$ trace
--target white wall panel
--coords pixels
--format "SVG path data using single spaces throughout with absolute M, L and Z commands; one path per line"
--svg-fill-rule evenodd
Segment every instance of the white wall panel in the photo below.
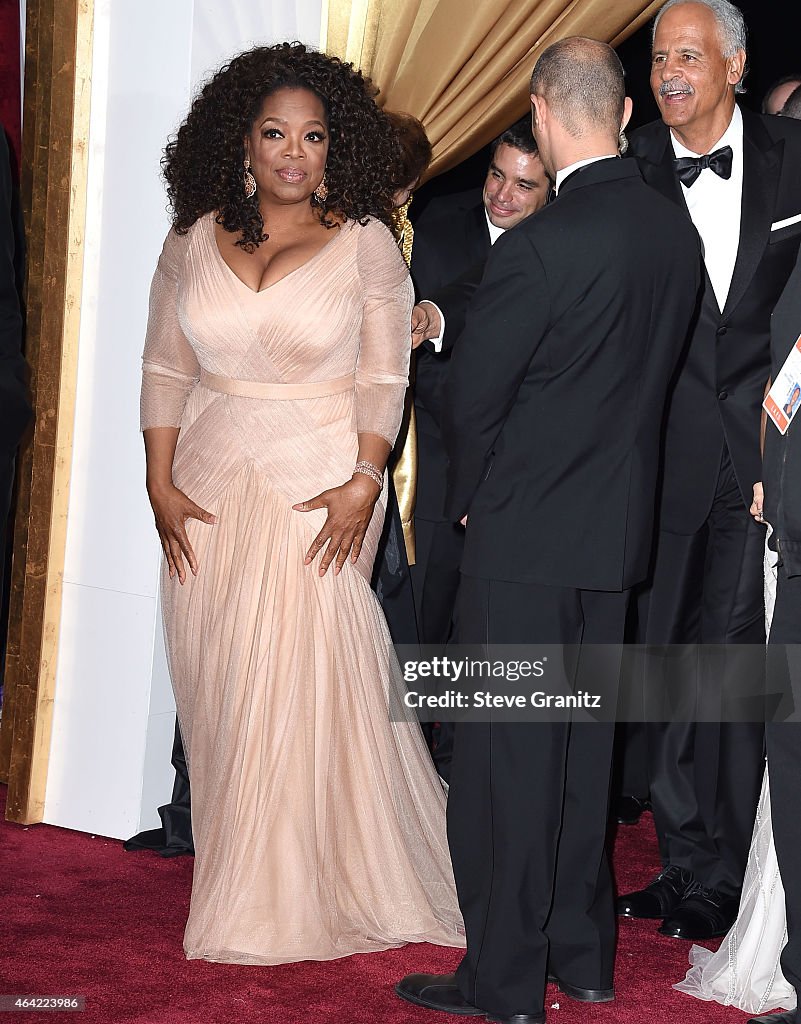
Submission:
M 174 708 L 164 653 L 157 591 L 160 551 L 144 489 L 144 456 L 138 425 L 139 375 L 150 279 L 169 223 L 159 164 L 165 141 L 184 117 L 198 83 L 227 58 L 252 44 L 297 39 L 319 46 L 321 0 L 262 3 L 240 0 L 95 0 L 94 48 L 88 196 L 75 431 L 57 684 L 45 821 L 119 838 L 158 825 L 157 806 L 169 800 L 173 776 L 170 761 Z
M 135 833 L 139 824 L 148 712 L 148 696 L 154 620 L 154 602 L 147 598 L 65 583 L 59 660 L 59 675 L 48 781 L 45 820 L 52 824 L 121 838 Z
M 215 0 L 196 0 L 195 7 L 192 76 L 195 83 L 204 81 L 227 58 L 253 45 L 266 45 L 286 41 L 300 41 L 317 48 L 320 44 L 321 0 L 298 0 L 294 3 L 234 3 L 227 5 Z

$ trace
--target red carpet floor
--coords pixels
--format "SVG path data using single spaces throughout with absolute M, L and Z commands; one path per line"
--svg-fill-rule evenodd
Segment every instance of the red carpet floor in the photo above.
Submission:
M 0 821 L 0 994 L 84 995 L 87 1011 L 67 1017 L 60 1013 L 13 1012 L 0 1014 L 0 1024 L 21 1024 L 70 1019 L 79 1024 L 257 1024 L 264 1021 L 279 1024 L 453 1024 L 454 1018 L 409 1006 L 393 996 L 392 983 L 409 971 L 443 972 L 453 969 L 460 957 L 457 951 L 421 945 L 323 963 L 305 963 L 270 968 L 212 964 L 184 959 L 181 944 L 189 897 L 192 858 L 164 860 L 152 853 L 126 853 L 119 842 L 47 826 L 24 827 Z M 669 987 L 685 974 L 688 944 L 658 936 L 653 922 L 621 922 L 614 1003 L 594 1007 L 573 1002 L 548 987 L 549 1024 L 666 1024 L 674 1022 L 745 1023 L 746 1014 L 689 998 Z M 648 881 L 658 863 L 650 818 L 648 814 L 639 826 L 619 829 L 613 858 L 621 891 Z M 0 786 L 0 812 L 5 803 L 5 788 Z

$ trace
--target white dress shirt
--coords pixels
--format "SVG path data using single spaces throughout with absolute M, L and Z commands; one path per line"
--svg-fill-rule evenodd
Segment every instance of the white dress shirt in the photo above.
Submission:
M 504 233 L 506 229 L 495 225 L 491 220 L 487 212 L 485 206 L 485 211 L 484 211 L 489 233 L 490 241 L 492 246 Z
M 606 159 L 616 158 L 620 155 L 616 151 L 615 153 L 605 154 L 584 159 L 575 162 L 558 171 L 557 170 L 554 190 L 557 195 L 560 187 L 565 178 L 572 174 L 574 171 L 598 161 Z
M 692 186 L 681 186 L 691 218 L 702 240 L 705 264 L 720 310 L 724 308 L 729 290 L 739 247 L 743 178 L 743 126 L 741 111 L 735 106 L 734 114 L 724 135 L 709 149 L 710 153 L 725 146 L 730 146 L 733 154 L 732 173 L 730 179 L 723 179 L 709 168 L 704 168 Z M 671 132 L 671 142 L 676 158 L 703 156 L 689 150 L 680 143 Z

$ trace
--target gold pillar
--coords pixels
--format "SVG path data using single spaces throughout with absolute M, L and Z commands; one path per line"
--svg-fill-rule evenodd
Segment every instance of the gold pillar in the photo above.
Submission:
M 94 0 L 28 0 L 27 8 L 21 176 L 21 192 L 27 237 L 26 314 L 26 354 L 31 367 L 36 420 L 32 440 L 20 457 L 18 503 L 15 527 L 4 703 L 0 736 L 0 776 L 9 783 L 6 819 L 27 824 L 40 821 L 43 815 L 55 688 L 75 404 L 86 197 Z

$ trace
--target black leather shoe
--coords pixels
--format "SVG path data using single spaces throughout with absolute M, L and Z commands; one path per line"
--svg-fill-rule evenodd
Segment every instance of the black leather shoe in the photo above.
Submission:
M 448 1013 L 465 1016 L 483 1016 L 484 1011 L 468 1003 L 457 986 L 454 974 L 443 975 L 429 974 L 413 974 L 407 976 L 394 986 L 396 994 L 405 1000 L 416 1005 Z
M 615 819 L 619 824 L 628 825 L 634 825 L 638 823 L 643 812 L 651 809 L 651 804 L 649 800 L 642 800 L 634 796 L 624 795 L 617 800 L 613 811 Z
M 668 865 L 645 889 L 617 897 L 617 915 L 631 918 L 652 919 L 663 918 L 671 914 L 681 901 L 694 881 L 692 872 L 674 865 Z
M 545 1024 L 545 1013 L 537 1015 L 518 1014 L 507 1017 L 500 1017 L 489 1015 L 485 1019 L 493 1024 Z
M 605 989 L 594 989 L 584 988 L 570 984 L 561 979 L 553 973 L 548 973 L 548 981 L 557 985 L 560 991 L 564 994 L 577 1001 L 595 1003 L 609 1002 L 614 1000 L 614 989 L 610 987 Z
M 401 998 L 416 1005 L 447 1013 L 463 1016 L 483 1016 L 493 1024 L 545 1024 L 545 1014 L 519 1014 L 503 1017 L 492 1015 L 468 1003 L 457 986 L 454 974 L 444 975 L 414 974 L 406 977 L 396 984 L 395 991 Z
M 798 1018 L 795 1010 L 791 1010 L 780 1013 L 753 1017 L 748 1020 L 747 1024 L 797 1024 Z
M 739 905 L 739 898 L 725 895 L 714 889 L 703 887 L 698 883 L 694 883 L 676 908 L 667 916 L 659 930 L 661 934 L 674 938 L 701 941 L 723 936 L 727 933 L 736 918 Z

